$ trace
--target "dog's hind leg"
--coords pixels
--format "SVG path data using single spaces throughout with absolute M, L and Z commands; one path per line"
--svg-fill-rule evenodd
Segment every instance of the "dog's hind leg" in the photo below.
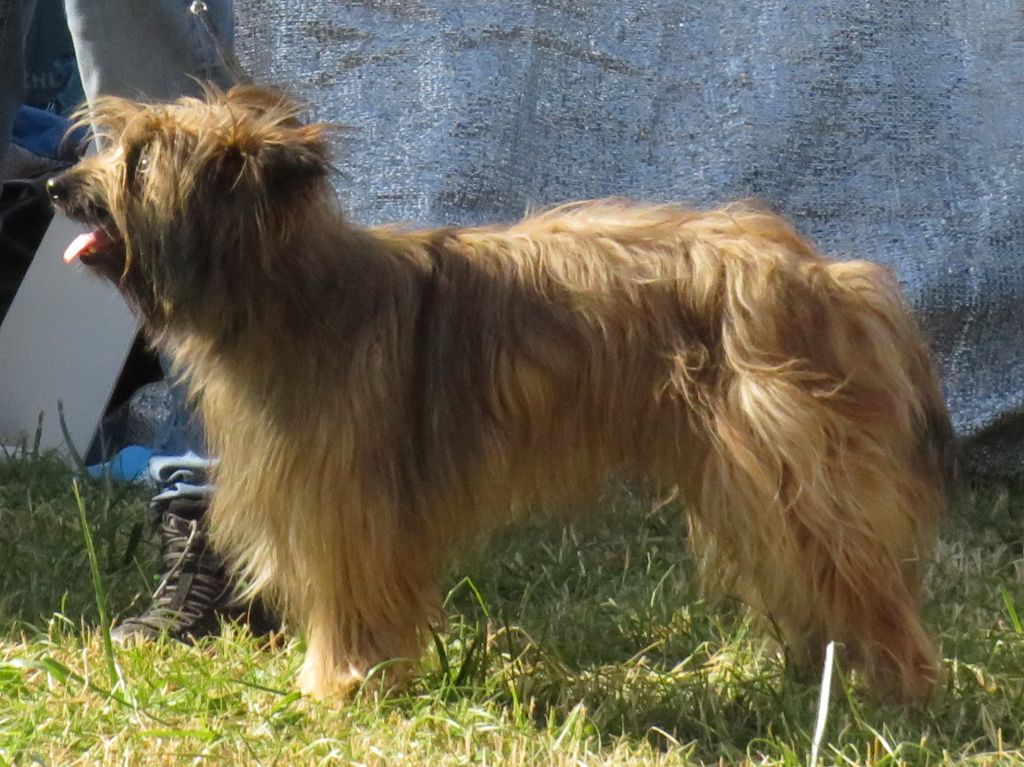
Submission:
M 692 523 L 696 550 L 709 557 L 708 578 L 721 578 L 744 598 L 767 612 L 783 631 L 799 659 L 819 658 L 824 641 L 835 640 L 846 647 L 846 655 L 866 671 L 873 687 L 904 699 L 920 699 L 935 680 L 935 652 L 920 620 L 920 559 L 927 551 L 918 526 L 922 506 L 933 500 L 894 465 L 863 460 L 871 446 L 854 447 L 849 436 L 835 435 L 840 442 L 807 450 L 758 438 L 755 431 L 723 416 L 719 420 L 720 438 L 715 453 L 708 460 L 697 496 Z
M 837 640 L 860 665 L 878 690 L 906 699 L 923 698 L 937 675 L 935 652 L 920 619 L 920 579 L 935 537 L 936 523 L 946 508 L 945 448 L 948 420 L 927 351 L 893 280 L 883 269 L 863 262 L 829 263 L 785 256 L 788 240 L 781 235 L 753 250 L 724 260 L 719 353 L 698 396 L 689 396 L 709 445 L 702 469 L 687 488 L 695 504 L 695 542 L 721 563 L 721 575 L 746 598 L 766 610 L 807 655 L 816 655 L 824 641 Z

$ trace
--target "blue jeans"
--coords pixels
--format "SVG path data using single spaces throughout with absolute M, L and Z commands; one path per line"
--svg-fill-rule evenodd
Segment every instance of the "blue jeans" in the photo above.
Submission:
M 221 54 L 221 50 L 200 18 L 190 11 L 191 0 L 65 0 L 65 9 L 86 97 L 91 103 L 98 95 L 115 95 L 142 100 L 166 100 L 198 92 L 197 78 L 228 87 L 234 79 Z M 9 145 L 13 118 L 24 97 L 24 43 L 36 0 L 0 0 L 0 164 Z M 230 49 L 233 39 L 233 0 L 205 0 L 206 16 L 221 39 L 221 45 Z

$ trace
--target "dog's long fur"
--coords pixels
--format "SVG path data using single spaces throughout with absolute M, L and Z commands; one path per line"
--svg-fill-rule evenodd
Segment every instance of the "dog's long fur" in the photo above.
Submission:
M 609 200 L 568 204 L 506 227 L 412 231 L 355 227 L 339 213 L 328 182 L 329 162 L 323 126 L 301 124 L 290 102 L 266 90 L 241 88 L 166 105 L 145 106 L 111 98 L 98 105 L 93 117 L 113 143 L 61 179 L 61 202 L 71 214 L 104 226 L 117 244 L 88 263 L 119 284 L 155 340 L 172 352 L 201 404 L 212 452 L 221 458 L 210 521 L 213 537 L 252 588 L 272 595 L 305 631 L 308 647 L 300 686 L 316 694 L 342 693 L 383 659 L 418 657 L 424 632 L 439 610 L 439 583 L 453 554 L 535 505 L 582 508 L 613 475 L 683 492 L 696 545 L 709 562 L 708 573 L 772 616 L 804 655 L 813 657 L 830 638 L 844 643 L 879 688 L 910 699 L 924 695 L 936 673 L 935 654 L 919 618 L 921 572 L 952 477 L 950 423 L 928 352 L 889 272 L 868 262 L 829 262 L 778 216 L 741 204 L 706 212 Z

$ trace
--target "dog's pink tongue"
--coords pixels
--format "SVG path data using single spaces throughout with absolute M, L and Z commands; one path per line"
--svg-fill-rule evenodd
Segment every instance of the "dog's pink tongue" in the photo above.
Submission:
M 63 256 L 63 261 L 68 264 L 72 263 L 80 258 L 83 254 L 87 254 L 101 249 L 110 243 L 110 238 L 101 230 L 98 230 L 81 234 L 74 238 L 74 239 L 67 248 Z

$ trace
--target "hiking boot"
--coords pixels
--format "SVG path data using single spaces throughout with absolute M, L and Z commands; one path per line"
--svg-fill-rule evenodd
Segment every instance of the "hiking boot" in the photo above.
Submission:
M 112 639 L 119 642 L 152 640 L 164 634 L 180 641 L 193 641 L 202 637 L 219 633 L 221 621 L 246 622 L 253 634 L 259 636 L 278 629 L 279 625 L 259 600 L 246 604 L 237 602 L 235 589 L 227 575 L 222 561 L 207 545 L 202 523 L 206 505 L 203 500 L 179 497 L 163 501 L 160 522 L 161 545 L 160 566 L 161 579 L 149 609 L 140 615 L 125 620 L 111 631 Z

